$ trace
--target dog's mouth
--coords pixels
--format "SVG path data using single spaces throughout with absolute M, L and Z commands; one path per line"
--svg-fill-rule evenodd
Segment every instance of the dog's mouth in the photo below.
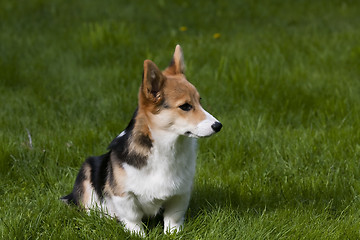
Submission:
M 190 131 L 188 131 L 184 133 L 185 136 L 195 138 L 204 138 L 209 136 L 202 136 L 195 134 Z
M 196 134 L 194 134 L 190 131 L 186 131 L 184 134 L 185 136 L 190 137 L 198 138 L 201 136 L 197 136 Z

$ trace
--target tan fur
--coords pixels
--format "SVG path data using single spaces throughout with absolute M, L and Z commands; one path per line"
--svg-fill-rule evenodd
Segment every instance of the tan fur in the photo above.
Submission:
M 112 152 L 110 156 L 110 159 L 112 167 L 114 179 L 115 186 L 110 186 L 109 182 L 107 181 L 104 188 L 104 192 L 110 195 L 121 196 L 125 196 L 124 190 L 124 186 L 123 185 L 126 178 L 126 173 L 124 169 L 118 164 L 119 160 L 114 152 Z
M 183 74 L 185 70 L 185 66 L 182 51 L 180 45 L 177 45 L 173 56 L 172 61 L 170 65 L 163 73 L 163 74 L 172 75 Z
M 91 200 L 91 194 L 88 190 L 92 188 L 92 185 L 90 181 L 91 178 L 90 173 L 91 175 L 91 170 L 89 165 L 84 165 L 83 172 L 84 170 L 85 179 L 82 185 L 83 189 L 82 190 L 83 193 L 82 194 L 81 201 L 83 205 L 85 208 L 89 207 Z
M 183 74 L 176 75 L 168 75 L 164 86 L 165 98 L 168 105 L 174 110 L 174 114 L 178 115 L 180 117 L 187 118 L 190 123 L 196 124 L 200 122 L 206 118 L 206 117 L 203 111 L 201 111 L 200 100 L 200 96 L 198 92 L 194 86 L 189 82 L 188 82 Z M 189 112 L 185 112 L 177 107 L 185 103 L 187 103 L 193 106 L 193 110 Z
M 142 156 L 148 156 L 149 152 L 149 148 L 146 147 L 139 143 L 140 142 L 142 137 L 145 136 L 149 137 L 151 140 L 151 135 L 150 131 L 148 127 L 148 122 L 146 114 L 144 113 L 144 109 L 146 109 L 146 106 L 144 107 L 139 108 L 138 113 L 136 117 L 136 122 L 134 127 L 133 134 L 130 139 L 129 152 L 137 153 L 138 154 Z

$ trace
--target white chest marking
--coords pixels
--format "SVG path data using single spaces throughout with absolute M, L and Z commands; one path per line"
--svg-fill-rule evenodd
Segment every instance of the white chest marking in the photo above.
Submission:
M 190 194 L 191 189 L 195 172 L 196 160 L 196 139 L 181 136 L 167 135 L 160 134 L 159 136 L 152 134 L 154 140 L 152 150 L 147 160 L 147 165 L 139 169 L 136 168 L 127 164 L 123 166 L 128 176 L 125 184 L 126 188 L 126 191 L 132 192 L 137 197 L 140 204 L 145 212 L 149 212 L 158 211 L 164 201 L 173 196 L 188 193 Z

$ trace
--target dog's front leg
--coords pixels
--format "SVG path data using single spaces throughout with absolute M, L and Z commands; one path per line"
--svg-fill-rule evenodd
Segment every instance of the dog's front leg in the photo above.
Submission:
M 125 225 L 125 227 L 129 232 L 137 234 L 143 237 L 146 236 L 142 225 L 142 221 L 143 213 L 136 202 L 136 198 L 131 194 L 124 196 L 113 196 L 107 199 L 109 205 L 108 209 L 109 213 L 117 218 L 121 222 Z
M 190 192 L 185 194 L 179 195 L 177 195 L 166 201 L 164 205 L 164 233 L 172 233 L 176 231 L 180 231 L 182 229 L 184 220 L 184 216 L 188 207 L 189 202 L 190 198 Z

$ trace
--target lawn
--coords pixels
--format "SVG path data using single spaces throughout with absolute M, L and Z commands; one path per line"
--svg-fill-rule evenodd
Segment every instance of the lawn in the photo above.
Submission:
M 57 199 L 71 191 L 78 170 L 85 157 L 104 153 L 108 145 L 127 125 L 137 104 L 137 92 L 141 82 L 143 61 L 150 58 L 162 69 L 169 63 L 176 44 L 180 43 L 184 51 L 187 77 L 199 90 L 204 107 L 224 124 L 222 131 L 213 137 L 199 140 L 197 168 L 192 198 L 186 217 L 184 232 L 170 236 L 164 235 L 160 219 L 143 219 L 150 239 L 360 239 L 360 1 L 315 0 L 283 1 L 279 0 L 199 1 L 156 1 L 34 0 L 20 1 L 0 0 L 0 239 L 116 239 L 137 238 L 128 234 L 114 219 L 102 218 L 95 212 L 90 215 L 62 203 Z

